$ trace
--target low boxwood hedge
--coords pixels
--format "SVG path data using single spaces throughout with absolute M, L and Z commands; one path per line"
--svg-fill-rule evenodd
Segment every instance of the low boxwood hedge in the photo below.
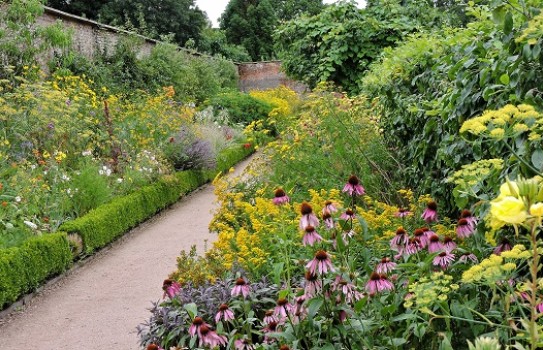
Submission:
M 33 290 L 49 277 L 62 273 L 72 264 L 72 255 L 66 234 L 61 232 L 34 237 L 24 242 L 21 246 L 0 250 L 0 310 L 6 305 L 10 304 L 17 300 L 20 296 Z
M 132 228 L 178 200 L 184 195 L 211 180 L 220 172 L 226 171 L 241 160 L 253 152 L 255 148 L 238 145 L 222 151 L 218 156 L 216 169 L 203 171 L 193 170 L 179 172 L 173 175 L 166 176 L 154 183 L 126 196 L 116 198 L 109 203 L 99 207 L 84 216 L 69 222 L 64 223 L 60 228 L 61 232 L 34 237 L 25 242 L 21 246 L 0 250 L 0 310 L 17 300 L 21 296 L 33 290 L 50 277 L 63 272 L 70 266 L 74 258 L 67 234 L 76 234 L 81 237 L 84 254 L 89 254 L 111 242 Z

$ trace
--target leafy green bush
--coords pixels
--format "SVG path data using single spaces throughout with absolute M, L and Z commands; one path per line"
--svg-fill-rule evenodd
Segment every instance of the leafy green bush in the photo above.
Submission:
M 16 301 L 19 296 L 32 290 L 49 277 L 64 271 L 70 266 L 72 260 L 72 256 L 66 234 L 61 232 L 32 238 L 28 240 L 21 246 L 0 250 L 0 309 L 6 305 Z
M 265 120 L 273 108 L 272 106 L 245 93 L 234 91 L 219 94 L 213 97 L 204 103 L 204 106 L 213 106 L 217 114 L 221 109 L 227 111 L 231 122 L 235 124 L 242 124 L 247 125 L 256 120 Z
M 445 182 L 447 178 L 463 165 L 484 158 L 499 158 L 508 159 L 509 163 L 504 169 L 518 169 L 518 161 L 508 156 L 508 150 L 498 143 L 488 144 L 479 140 L 470 144 L 459 135 L 460 127 L 464 121 L 482 113 L 488 109 L 497 109 L 509 103 L 516 104 L 527 102 L 539 107 L 543 105 L 541 94 L 533 87 L 540 86 L 543 82 L 538 72 L 542 69 L 543 59 L 541 53 L 542 37 L 529 41 L 521 38 L 522 30 L 529 24 L 528 19 L 520 15 L 513 16 L 514 9 L 501 7 L 494 11 L 492 21 L 490 12 L 484 8 L 472 9 L 478 13 L 479 19 L 469 24 L 467 28 L 413 37 L 395 49 L 386 50 L 381 61 L 373 65 L 363 81 L 365 92 L 375 100 L 382 113 L 381 123 L 388 146 L 395 152 L 401 163 L 405 165 L 405 178 L 411 187 L 440 199 L 441 207 L 450 213 L 453 209 L 452 186 Z

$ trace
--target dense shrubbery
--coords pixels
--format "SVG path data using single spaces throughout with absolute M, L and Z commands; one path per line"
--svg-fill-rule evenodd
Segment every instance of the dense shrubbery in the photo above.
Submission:
M 470 143 L 458 134 L 462 122 L 482 113 L 485 109 L 497 109 L 508 103 L 528 102 L 540 107 L 543 101 L 537 87 L 542 84 L 540 72 L 543 62 L 541 34 L 537 28 L 541 15 L 531 17 L 540 10 L 516 5 L 518 9 L 503 5 L 491 11 L 484 7 L 471 8 L 470 14 L 473 20 L 466 28 L 449 30 L 413 36 L 394 49 L 385 50 L 384 58 L 373 65 L 370 73 L 363 78 L 364 90 L 376 103 L 380 110 L 383 134 L 404 167 L 409 185 L 436 196 L 449 211 L 454 208 L 452 187 L 445 180 L 463 165 L 484 158 L 501 158 L 505 160 L 504 168 L 510 176 L 517 176 L 522 168 L 516 157 L 503 144 L 490 144 L 481 140 Z M 533 171 L 524 168 L 526 176 L 536 175 Z

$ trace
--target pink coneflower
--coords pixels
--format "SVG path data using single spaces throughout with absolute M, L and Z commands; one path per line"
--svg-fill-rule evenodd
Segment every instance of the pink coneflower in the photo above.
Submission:
M 326 273 L 329 271 L 333 272 L 334 270 L 328 253 L 323 250 L 318 250 L 315 254 L 314 259 L 309 262 L 306 267 L 312 274 L 316 274 L 317 270 L 320 275 Z
M 344 187 L 342 191 L 347 193 L 351 196 L 356 195 L 363 195 L 365 194 L 365 190 L 360 184 L 360 182 L 358 178 L 354 175 L 353 175 L 349 177 L 348 181 Z
M 250 291 L 250 287 L 245 280 L 245 279 L 240 277 L 236 280 L 235 285 L 231 292 L 232 297 L 233 296 L 237 296 L 241 295 L 245 298 L 249 297 Z
M 470 236 L 474 233 L 474 229 L 473 225 L 469 223 L 470 222 L 466 219 L 462 218 L 463 219 L 459 219 L 457 224 L 456 231 L 458 237 L 461 238 L 466 238 Z
M 341 237 L 343 240 L 344 245 L 348 245 L 349 244 L 349 240 L 353 238 L 355 234 L 355 231 L 353 230 L 345 230 L 344 232 L 343 230 Z M 335 241 L 334 243 L 334 249 L 335 247 Z
M 338 318 L 341 323 L 345 322 L 346 318 L 347 320 L 347 316 L 348 316 L 346 311 L 344 310 L 339 310 L 338 314 Z
M 163 299 L 167 296 L 171 299 L 177 294 L 178 294 L 181 289 L 181 286 L 177 281 L 169 279 L 165 279 L 167 280 L 164 280 L 162 289 L 164 290 Z
M 461 213 L 461 219 L 466 219 L 468 222 L 472 227 L 475 230 L 476 227 L 478 222 L 478 219 L 474 216 L 472 214 L 469 210 L 463 210 Z
M 312 246 L 317 242 L 318 242 L 322 241 L 322 237 L 318 234 L 313 226 L 310 225 L 305 228 L 305 232 L 303 238 L 302 237 L 302 242 L 304 246 L 308 246 L 306 245 Z
M 300 229 L 303 230 L 308 226 L 318 227 L 319 223 L 318 219 L 313 213 L 312 207 L 306 202 L 303 202 L 301 206 L 301 212 L 302 216 L 300 220 Z
M 390 245 L 392 249 L 396 249 L 402 247 L 404 247 L 407 243 L 409 239 L 409 237 L 407 233 L 403 227 L 401 227 L 397 229 L 395 237 L 390 241 Z
M 459 258 L 459 262 L 466 263 L 467 263 L 470 261 L 473 263 L 478 263 L 478 258 L 472 253 L 465 253 Z
M 414 231 L 414 237 L 417 238 L 418 238 L 422 248 L 424 248 L 428 245 L 429 241 L 429 237 L 426 234 L 424 230 L 424 229 L 419 228 Z
M 286 298 L 279 298 L 276 303 L 276 307 L 274 309 L 274 315 L 280 319 L 284 319 L 285 318 L 289 315 L 293 313 L 294 308 L 292 304 L 290 304 Z
M 273 202 L 276 205 L 282 205 L 288 203 L 290 199 L 282 188 L 277 188 L 279 189 L 275 190 Z
M 536 305 L 536 308 L 539 313 L 543 313 L 543 303 L 540 303 Z
M 405 208 L 399 208 L 399 209 L 394 215 L 395 217 L 399 217 L 402 218 L 407 216 L 412 215 L 412 212 Z
M 445 250 L 450 252 L 457 248 L 457 245 L 450 236 L 445 236 L 443 242 L 443 247 Z
M 431 201 L 427 203 L 427 206 L 423 213 L 421 217 L 423 219 L 428 223 L 437 221 L 438 220 L 437 209 L 437 204 L 435 201 Z
M 375 271 L 379 274 L 387 274 L 391 272 L 396 268 L 397 264 L 394 262 L 392 262 L 390 258 L 386 257 L 384 257 L 379 264 L 377 264 Z
M 447 269 L 454 260 L 456 256 L 448 251 L 443 251 L 438 254 L 433 260 L 433 265 L 435 266 L 439 266 L 443 269 Z
M 353 220 L 355 218 L 355 214 L 353 210 L 351 209 L 347 209 L 346 212 L 341 214 L 340 219 L 347 220 Z
M 295 298 L 294 309 L 294 314 L 298 321 L 304 318 L 307 314 L 307 307 L 304 305 L 309 296 L 305 295 L 305 294 Z
M 324 212 L 322 218 L 326 228 L 329 229 L 330 229 L 334 228 L 334 221 L 330 213 L 328 212 Z
M 247 339 L 245 338 L 243 339 L 238 339 L 234 342 L 234 346 L 236 350 L 253 350 L 255 349 L 254 345 Z
M 219 310 L 215 317 L 216 324 L 217 323 L 222 320 L 221 319 L 227 322 L 235 319 L 234 314 L 227 304 L 222 304 L 219 306 Z
M 269 324 L 267 323 L 274 322 L 279 323 L 279 319 L 276 316 L 274 310 L 269 310 L 265 312 L 264 318 L 263 320 L 264 324 Z
M 501 255 L 502 252 L 506 251 L 510 251 L 512 248 L 511 244 L 509 240 L 505 238 L 504 237 L 501 241 L 501 243 L 494 249 L 493 253 L 496 255 Z
M 333 213 L 338 211 L 338 209 L 337 209 L 332 201 L 326 201 L 324 206 L 322 210 L 323 216 L 326 212 L 330 213 Z
M 394 289 L 394 285 L 387 279 L 386 275 L 373 272 L 370 277 L 370 279 L 367 283 L 365 288 L 368 292 L 368 293 L 372 295 L 382 291 L 388 291 Z
M 209 324 L 205 323 L 203 319 L 201 317 L 197 316 L 193 319 L 193 321 L 189 329 L 189 333 L 193 338 L 196 334 L 197 335 L 201 338 L 201 328 L 202 326 L 211 327 Z
M 278 331 L 278 326 L 280 325 L 276 322 L 270 322 L 263 328 L 263 332 L 266 334 L 267 333 L 273 333 Z M 266 335 L 264 335 L 264 343 L 271 343 L 276 341 L 276 339 L 274 338 L 269 337 Z
M 317 293 L 321 291 L 322 287 L 322 283 L 316 274 L 311 272 L 312 271 L 306 271 L 305 274 L 305 286 L 304 291 L 307 296 L 310 297 L 314 296 Z
M 363 294 L 356 290 L 356 287 L 351 283 L 343 279 L 341 275 L 338 275 L 332 284 L 332 291 L 337 291 L 341 293 L 345 297 L 345 301 L 350 304 L 363 298 Z
M 421 249 L 422 251 L 422 245 L 419 239 L 415 237 L 411 238 L 410 238 L 407 245 L 405 249 L 405 253 L 407 253 L 407 255 L 412 255 L 418 253 Z
M 224 346 L 227 342 L 226 336 L 222 336 L 217 334 L 210 326 L 202 325 L 200 328 L 200 335 L 199 346 L 208 346 L 212 348 L 219 346 Z
M 443 246 L 439 238 L 436 234 L 433 234 L 429 239 L 428 249 L 429 253 L 435 253 L 443 250 Z

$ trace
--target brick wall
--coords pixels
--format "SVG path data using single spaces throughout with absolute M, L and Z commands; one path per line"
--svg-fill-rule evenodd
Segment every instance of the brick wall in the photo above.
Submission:
M 262 90 L 276 87 L 280 85 L 284 85 L 298 92 L 302 93 L 308 90 L 307 86 L 299 82 L 294 81 L 288 78 L 281 70 L 281 61 L 269 61 L 265 62 L 238 63 L 239 80 L 239 87 L 241 91 L 247 92 L 251 90 Z

